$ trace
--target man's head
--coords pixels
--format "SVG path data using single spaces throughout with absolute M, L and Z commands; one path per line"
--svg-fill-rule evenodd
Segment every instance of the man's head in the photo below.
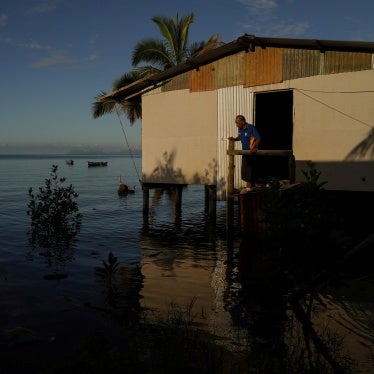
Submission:
M 245 117 L 242 115 L 237 115 L 235 120 L 236 126 L 240 129 L 241 129 L 245 126 L 246 122 Z

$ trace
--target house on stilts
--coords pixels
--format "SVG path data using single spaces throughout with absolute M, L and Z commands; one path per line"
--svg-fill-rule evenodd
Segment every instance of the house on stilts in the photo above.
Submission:
M 266 156 L 260 164 L 258 176 L 301 181 L 308 162 L 312 161 L 321 173 L 321 178 L 328 182 L 324 188 L 331 191 L 373 194 L 374 187 L 374 42 L 276 38 L 260 37 L 245 34 L 237 39 L 162 72 L 149 76 L 104 96 L 119 100 L 142 100 L 142 177 L 146 209 L 149 188 L 173 186 L 181 191 L 181 187 L 190 184 L 202 184 L 206 186 L 210 200 L 225 200 L 228 196 L 228 137 L 237 133 L 234 121 L 236 114 L 242 114 L 257 127 L 262 137 L 260 151 L 285 150 L 294 157 L 295 164 L 290 168 L 289 157 Z M 243 183 L 240 178 L 240 157 L 235 157 L 234 188 L 240 188 Z M 238 141 L 236 147 L 241 148 Z

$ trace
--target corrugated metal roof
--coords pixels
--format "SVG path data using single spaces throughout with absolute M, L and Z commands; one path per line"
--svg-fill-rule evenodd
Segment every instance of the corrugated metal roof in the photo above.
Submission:
M 112 98 L 119 101 L 126 100 L 130 98 L 143 93 L 143 91 L 162 83 L 176 76 L 214 62 L 226 56 L 232 55 L 241 51 L 255 51 L 257 47 L 266 48 L 270 47 L 283 48 L 291 48 L 311 50 L 330 51 L 361 52 L 374 53 L 374 42 L 352 41 L 305 39 L 275 38 L 259 37 L 246 34 L 237 39 L 224 45 L 208 51 L 203 54 L 171 68 L 144 78 L 120 89 L 112 92 L 99 98 L 99 99 Z

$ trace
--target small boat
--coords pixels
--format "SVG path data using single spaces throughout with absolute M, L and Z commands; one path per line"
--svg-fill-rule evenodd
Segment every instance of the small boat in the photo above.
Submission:
M 66 164 L 69 165 L 74 165 L 74 160 L 70 159 L 71 160 L 66 160 Z
M 103 167 L 107 166 L 108 162 L 104 162 L 102 161 L 96 162 L 88 161 L 88 167 Z

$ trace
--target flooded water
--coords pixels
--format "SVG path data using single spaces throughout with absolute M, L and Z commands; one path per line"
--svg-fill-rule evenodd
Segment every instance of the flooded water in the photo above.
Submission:
M 200 186 L 189 186 L 183 190 L 182 211 L 177 213 L 174 208 L 173 196 L 169 191 L 150 190 L 150 216 L 145 220 L 142 213 L 143 197 L 139 177 L 141 170 L 141 157 L 117 156 L 0 156 L 0 310 L 1 330 L 27 329 L 36 333 L 39 338 L 56 342 L 91 333 L 95 328 L 108 329 L 106 322 L 101 320 L 99 311 L 105 311 L 109 304 L 122 305 L 134 312 L 127 315 L 129 319 L 136 317 L 138 310 L 147 310 L 149 318 L 167 314 L 174 307 L 189 311 L 195 325 L 217 337 L 217 342 L 234 351 L 245 351 L 250 345 L 253 352 L 266 352 L 267 348 L 259 343 L 272 334 L 283 344 L 287 344 L 295 359 L 302 349 L 296 331 L 302 335 L 302 326 L 296 328 L 289 310 L 283 306 L 258 302 L 256 298 L 248 297 L 240 281 L 240 251 L 241 241 L 236 219 L 233 223 L 234 231 L 227 232 L 226 203 L 218 201 L 216 222 L 208 221 L 204 207 L 204 189 Z M 342 352 L 351 357 L 360 372 L 373 373 L 373 344 L 374 286 L 372 276 L 342 284 L 320 295 L 312 319 L 315 329 L 322 335 L 330 331 L 343 338 Z M 52 165 L 57 165 L 59 175 L 66 178 L 66 184 L 72 184 L 79 195 L 77 201 L 83 217 L 82 226 L 69 258 L 59 263 L 49 261 L 40 249 L 32 251 L 28 239 L 31 218 L 26 214 L 29 197 L 27 191 L 31 186 L 36 194 L 50 175 Z M 121 268 L 121 291 L 113 298 L 98 271 L 108 259 L 109 252 L 116 256 Z M 131 187 L 135 186 L 135 193 L 120 197 L 117 193 L 119 175 Z M 108 161 L 107 167 L 87 167 L 87 161 Z M 56 270 L 64 277 L 56 280 L 47 280 Z M 74 166 L 66 165 L 65 158 L 74 158 Z M 29 338 L 26 333 L 21 342 L 26 344 Z M 6 346 L 3 333 L 0 346 Z

